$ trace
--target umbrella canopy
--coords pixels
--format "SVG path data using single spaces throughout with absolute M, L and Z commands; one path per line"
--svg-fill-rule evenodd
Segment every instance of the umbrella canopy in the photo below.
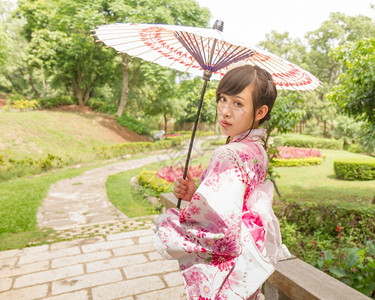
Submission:
M 279 57 L 268 52 L 224 36 L 220 22 L 216 29 L 210 29 L 182 26 L 154 24 L 118 24 L 101 25 L 94 31 L 99 40 L 119 51 L 142 59 L 197 76 L 201 76 L 206 69 L 213 73 L 210 78 L 220 80 L 231 67 L 230 65 L 239 61 L 243 64 L 257 65 L 271 73 L 278 89 L 301 90 L 308 90 L 317 88 L 320 84 L 319 80 L 310 73 Z
M 210 79 L 221 79 L 230 68 L 236 63 L 256 65 L 266 70 L 272 74 L 274 82 L 279 89 L 304 90 L 314 89 L 320 85 L 320 81 L 308 72 L 281 58 L 262 50 L 239 43 L 223 36 L 223 21 L 216 21 L 212 29 L 156 24 L 113 24 L 100 26 L 96 29 L 95 34 L 99 40 L 121 52 L 153 62 L 157 63 L 163 66 L 200 76 L 203 74 L 204 82 L 187 155 L 183 177 L 186 178 L 188 168 L 196 130 L 207 84 Z M 180 198 L 176 207 L 180 207 L 181 200 Z

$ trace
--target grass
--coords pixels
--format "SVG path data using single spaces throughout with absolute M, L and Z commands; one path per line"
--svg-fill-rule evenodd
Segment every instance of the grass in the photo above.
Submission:
M 36 215 L 39 207 L 46 196 L 51 185 L 56 182 L 66 178 L 71 178 L 80 174 L 87 170 L 97 167 L 97 165 L 78 169 L 70 168 L 48 173 L 42 175 L 29 178 L 20 178 L 7 181 L 0 183 L 0 234 L 7 233 L 15 233 L 19 232 L 32 231 L 37 229 Z
M 375 195 L 374 189 L 375 181 L 347 181 L 337 179 L 334 174 L 333 163 L 335 159 L 350 158 L 369 158 L 369 156 L 353 153 L 341 150 L 321 150 L 326 157 L 322 164 L 309 167 L 294 167 L 296 168 L 281 167 L 275 168 L 280 177 L 276 181 L 281 193 L 282 197 L 288 199 L 293 199 L 299 201 L 324 201 L 337 200 L 345 202 L 352 202 L 370 203 Z
M 36 215 L 39 207 L 46 196 L 51 185 L 61 180 L 77 176 L 91 169 L 97 168 L 109 164 L 104 162 L 93 164 L 78 168 L 65 168 L 35 176 L 12 179 L 4 182 L 0 182 L 0 251 L 8 249 L 20 248 L 25 247 L 31 244 L 42 244 L 51 239 L 55 239 L 53 229 L 40 229 L 37 225 Z M 131 157 L 134 159 L 145 157 L 147 155 L 139 155 Z
M 0 131 L 0 151 L 3 158 L 22 159 L 26 157 L 31 157 L 34 159 L 46 157 L 48 153 L 78 162 L 92 161 L 95 157 L 95 150 L 92 148 L 116 143 L 110 130 L 100 125 L 96 119 L 85 116 L 75 113 L 70 113 L 51 111 L 30 111 L 26 112 L 1 112 L 0 123 L 0 128 L 5 129 Z

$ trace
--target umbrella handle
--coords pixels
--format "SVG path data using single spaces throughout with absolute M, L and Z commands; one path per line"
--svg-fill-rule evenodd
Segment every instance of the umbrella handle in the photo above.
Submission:
M 184 169 L 183 178 L 186 179 L 190 159 L 195 135 L 197 128 L 198 123 L 204 97 L 209 78 L 204 77 L 204 82 L 199 103 L 198 106 L 198 110 L 196 116 L 192 133 L 190 142 L 187 156 Z M 180 208 L 182 198 L 178 198 L 177 207 L 178 208 Z

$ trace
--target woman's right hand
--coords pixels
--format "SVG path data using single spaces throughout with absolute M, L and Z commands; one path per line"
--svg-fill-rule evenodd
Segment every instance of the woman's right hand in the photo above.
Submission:
M 174 195 L 178 198 L 180 198 L 185 201 L 190 201 L 196 190 L 195 181 L 189 172 L 187 172 L 187 176 L 184 180 L 183 177 L 179 177 L 176 181 L 174 187 L 174 192 L 173 190 Z

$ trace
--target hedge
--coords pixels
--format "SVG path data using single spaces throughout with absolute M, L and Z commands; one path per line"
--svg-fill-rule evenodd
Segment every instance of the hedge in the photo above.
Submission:
M 303 148 L 313 148 L 324 149 L 343 150 L 343 144 L 341 140 L 321 138 L 305 135 L 283 135 L 274 137 L 274 144 L 277 146 L 289 146 Z
M 175 147 L 180 145 L 184 142 L 185 138 L 180 136 L 174 137 L 165 139 L 160 141 L 152 142 L 136 142 L 116 144 L 109 146 L 102 146 L 96 149 L 98 152 L 98 156 L 108 158 L 130 154 L 142 153 L 152 151 Z
M 305 158 L 285 159 L 277 158 L 273 158 L 270 163 L 274 166 L 277 167 L 296 167 L 305 166 L 318 165 L 323 161 L 323 157 L 309 157 Z
M 375 159 L 347 159 L 343 160 L 334 160 L 334 170 L 337 178 L 347 180 L 375 180 Z
M 276 206 L 274 207 L 277 217 L 286 217 L 287 221 L 297 224 L 299 230 L 307 234 L 316 231 L 320 231 L 328 233 L 333 237 L 337 236 L 336 227 L 340 225 L 342 233 L 360 240 L 361 241 L 371 240 L 375 239 L 375 205 L 366 205 L 338 202 L 297 202 L 293 200 L 286 200 L 286 207 Z

